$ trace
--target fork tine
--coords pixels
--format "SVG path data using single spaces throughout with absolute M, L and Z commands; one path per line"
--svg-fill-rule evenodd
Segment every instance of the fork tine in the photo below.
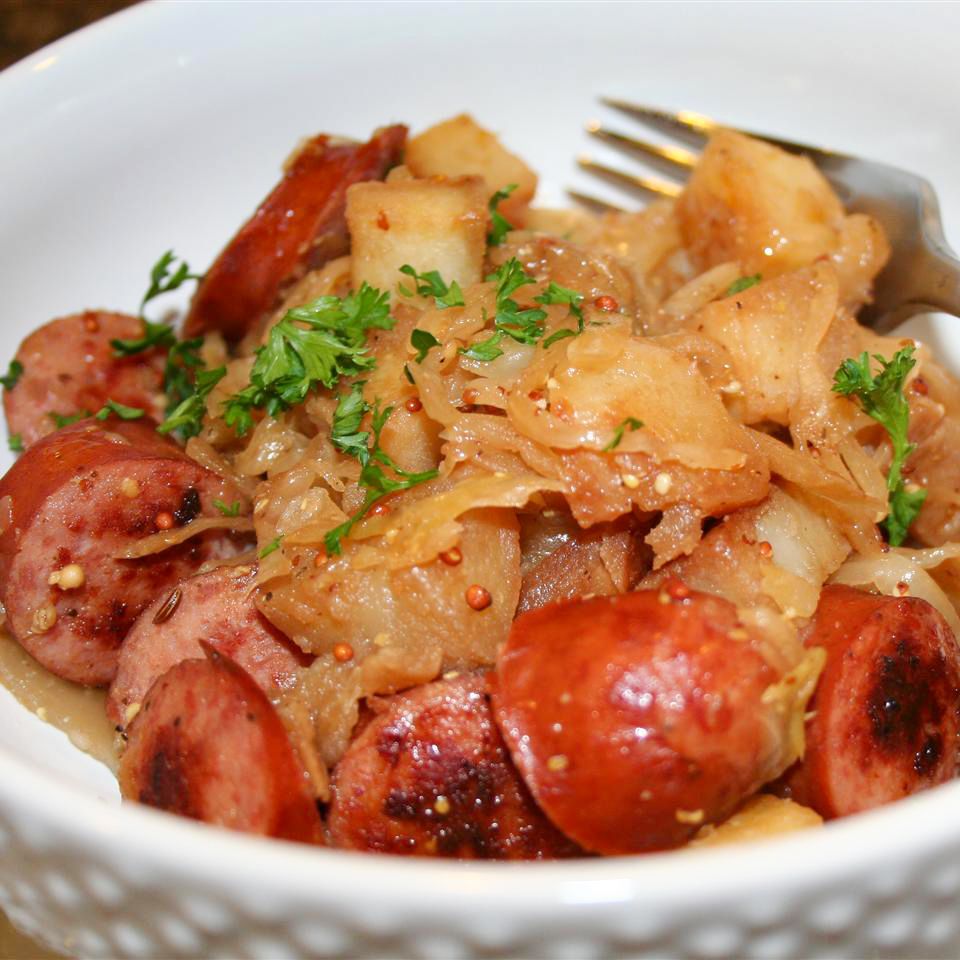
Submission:
M 673 136 L 693 146 L 701 147 L 714 131 L 725 128 L 736 130 L 755 139 L 763 140 L 791 153 L 808 156 L 819 165 L 827 164 L 833 161 L 844 159 L 844 154 L 808 144 L 801 143 L 722 124 L 702 114 L 681 110 L 674 113 L 627 102 L 614 98 L 601 97 L 601 102 L 622 112 L 648 126 Z
M 707 116 L 690 111 L 679 111 L 675 113 L 634 104 L 614 98 L 602 97 L 601 102 L 642 122 L 649 126 L 676 137 L 693 146 L 700 147 L 720 125 Z
M 618 212 L 625 212 L 624 208 L 595 196 L 571 189 L 567 189 L 567 194 L 576 201 L 597 213 Z
M 656 145 L 604 128 L 598 121 L 591 121 L 586 126 L 587 131 L 596 138 L 634 155 L 639 155 L 645 160 L 665 171 L 668 175 L 686 177 L 687 173 L 696 165 L 698 158 L 696 154 L 682 148 L 664 145 Z
M 584 169 L 616 184 L 647 196 L 651 195 L 675 198 L 682 192 L 682 187 L 674 183 L 660 179 L 629 174 L 600 163 L 587 156 L 580 156 L 577 163 Z

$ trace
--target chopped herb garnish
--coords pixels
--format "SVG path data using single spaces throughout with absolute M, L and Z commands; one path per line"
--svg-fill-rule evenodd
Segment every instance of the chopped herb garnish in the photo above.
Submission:
M 508 222 L 498 210 L 499 204 L 508 198 L 517 188 L 517 184 L 512 184 L 494 193 L 488 203 L 488 207 L 491 219 L 491 230 L 486 240 L 489 246 L 499 246 L 503 241 L 507 233 L 515 228 Z
M 124 339 L 114 339 L 110 341 L 116 356 L 131 356 L 155 348 L 166 348 L 173 347 L 176 342 L 176 337 L 173 329 L 169 324 L 152 322 L 142 317 L 143 333 L 140 338 L 123 340 Z
M 406 490 L 436 477 L 439 473 L 436 469 L 415 473 L 402 470 L 380 446 L 380 435 L 393 410 L 391 405 L 380 411 L 378 400 L 372 407 L 362 399 L 362 385 L 354 384 L 350 393 L 341 397 L 335 414 L 332 439 L 337 448 L 357 458 L 361 465 L 359 484 L 367 489 L 365 499 L 360 509 L 343 524 L 329 531 L 325 536 L 325 546 L 329 556 L 342 553 L 342 539 L 348 536 L 354 527 L 379 499 L 397 491 Z M 372 412 L 372 441 L 369 433 L 359 431 L 360 423 L 367 412 Z M 384 466 L 395 475 L 391 476 L 385 472 Z
M 282 534 L 276 537 L 259 552 L 259 558 L 262 559 L 268 556 L 280 548 L 283 538 Z
M 620 423 L 614 431 L 611 441 L 603 448 L 603 452 L 608 452 L 612 451 L 618 447 L 622 441 L 625 432 L 628 428 L 632 431 L 642 428 L 644 425 L 643 421 L 632 417 L 627 417 Z
M 370 328 L 391 329 L 395 322 L 389 313 L 389 294 L 380 292 L 364 283 L 359 290 L 343 299 L 327 295 L 290 311 L 271 329 L 268 343 L 257 350 L 249 385 L 225 401 L 224 420 L 242 436 L 253 424 L 252 410 L 263 408 L 271 417 L 302 402 L 316 385 L 333 388 L 342 376 L 351 376 L 371 369 L 376 364 L 365 348 L 367 332 Z
M 21 434 L 18 433 L 9 435 L 8 440 L 8 447 L 11 452 L 19 453 L 24 451 L 24 446 Z
M 158 432 L 165 434 L 175 431 L 185 438 L 193 437 L 199 434 L 206 409 L 206 400 L 212 390 L 226 374 L 226 368 L 221 366 L 212 370 L 198 370 L 193 384 L 189 385 L 192 390 L 182 401 L 169 411 L 167 417 L 157 428 Z
M 55 427 L 58 429 L 68 426 L 82 419 L 93 416 L 89 410 L 83 410 L 67 415 L 63 415 L 53 411 L 48 412 L 47 415 L 54 423 Z
M 729 285 L 723 297 L 728 297 L 744 291 L 760 283 L 762 279 L 762 275 L 758 273 L 753 275 L 740 277 Z
M 6 374 L 0 377 L 0 384 L 7 390 L 12 390 L 24 372 L 24 367 L 19 361 L 14 359 L 10 363 Z
M 411 344 L 417 351 L 415 359 L 417 363 L 422 363 L 426 357 L 430 349 L 441 345 L 441 342 L 432 334 L 428 331 L 417 328 L 411 332 Z
M 187 262 L 183 260 L 171 273 L 171 267 L 177 260 L 172 250 L 167 250 L 153 266 L 150 273 L 150 284 L 140 303 L 139 315 L 143 325 L 142 337 L 131 339 L 112 339 L 111 344 L 116 356 L 130 356 L 155 348 L 174 348 L 177 343 L 174 330 L 169 324 L 150 321 L 142 314 L 147 303 L 159 296 L 177 289 L 186 281 L 203 279 L 200 275 L 191 274 Z
M 833 390 L 842 396 L 857 396 L 865 413 L 884 427 L 891 441 L 893 455 L 887 478 L 889 514 L 881 524 L 891 545 L 898 546 L 905 540 L 910 526 L 918 514 L 928 492 L 918 487 L 908 491 L 902 476 L 903 465 L 916 447 L 908 441 L 909 405 L 902 391 L 908 375 L 915 365 L 914 349 L 912 345 L 896 352 L 889 361 L 879 355 L 873 355 L 882 368 L 876 376 L 872 375 L 869 355 L 865 350 L 858 359 L 850 358 L 842 363 L 835 373 Z
M 521 287 L 536 283 L 533 277 L 526 274 L 517 258 L 511 258 L 486 279 L 497 283 L 496 302 L 495 331 L 490 338 L 468 348 L 461 348 L 460 353 L 477 360 L 493 360 L 504 352 L 497 347 L 505 334 L 521 344 L 535 345 L 543 337 L 546 312 L 538 308 L 521 309 L 512 296 Z
M 140 408 L 126 406 L 111 399 L 108 399 L 103 407 L 94 415 L 97 420 L 105 421 L 112 413 L 123 420 L 132 420 L 141 418 L 145 415 L 145 411 Z M 80 419 L 79 415 L 76 419 Z
M 569 328 L 561 328 L 553 333 L 543 341 L 543 348 L 548 348 L 555 343 L 564 339 L 577 336 L 581 331 L 576 330 Z
M 467 348 L 461 348 L 458 352 L 470 359 L 487 362 L 491 361 L 502 355 L 503 351 L 498 346 L 501 341 L 503 336 L 502 332 L 497 331 L 488 339 L 475 344 Z
M 577 321 L 577 330 L 563 329 L 557 331 L 544 340 L 543 347 L 547 348 L 562 339 L 581 334 L 584 329 L 584 319 L 581 304 L 585 296 L 575 291 L 551 282 L 543 294 L 534 298 L 536 302 L 546 305 L 567 304 L 569 308 L 569 312 Z
M 349 393 L 340 396 L 333 418 L 331 438 L 335 447 L 342 452 L 362 460 L 367 455 L 369 434 L 360 430 L 360 424 L 370 408 L 363 398 L 364 381 L 352 383 Z
M 415 295 L 424 296 L 432 296 L 438 308 L 447 308 L 465 305 L 461 289 L 455 280 L 449 286 L 444 282 L 439 272 L 435 270 L 420 274 L 408 263 L 399 268 L 400 272 L 413 278 L 415 283 L 414 292 L 401 284 L 398 288 L 404 296 L 411 297 Z
M 165 252 L 152 268 L 150 275 L 150 284 L 141 302 L 139 312 L 141 316 L 147 303 L 159 296 L 177 290 L 185 281 L 202 279 L 201 275 L 191 274 L 188 263 L 183 261 L 171 272 L 171 267 L 177 260 L 172 249 Z
M 410 369 L 408 364 L 404 364 L 403 370 L 406 380 L 412 385 L 416 385 L 416 382 Z
M 218 499 L 214 499 L 213 504 L 220 512 L 224 517 L 235 517 L 239 516 L 241 505 L 240 501 L 234 501 L 230 506 Z

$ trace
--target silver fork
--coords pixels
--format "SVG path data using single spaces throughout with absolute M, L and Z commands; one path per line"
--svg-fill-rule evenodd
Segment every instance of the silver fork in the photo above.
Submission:
M 892 166 L 765 135 L 741 131 L 794 153 L 808 156 L 830 182 L 848 210 L 869 214 L 883 225 L 892 246 L 891 260 L 876 280 L 873 303 L 864 308 L 858 318 L 883 334 L 917 313 L 939 310 L 960 317 L 960 261 L 945 241 L 936 194 L 926 179 Z M 678 146 L 656 145 L 592 123 L 586 128 L 595 137 L 648 163 L 674 179 L 668 180 L 627 173 L 582 156 L 578 162 L 586 170 L 643 195 L 677 196 L 683 188 L 675 180 L 683 180 L 697 161 L 698 154 Z M 702 147 L 712 132 L 724 126 L 705 116 L 687 111 L 669 112 L 604 97 L 601 102 L 655 129 L 694 147 Z M 588 195 L 571 191 L 572 196 L 591 205 L 613 206 Z

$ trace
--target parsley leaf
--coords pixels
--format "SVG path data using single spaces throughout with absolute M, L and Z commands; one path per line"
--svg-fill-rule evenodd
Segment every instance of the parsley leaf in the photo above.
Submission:
M 235 517 L 239 516 L 242 503 L 238 500 L 229 505 L 218 499 L 214 499 L 213 504 L 220 512 L 224 517 Z
M 543 345 L 546 349 L 560 340 L 581 334 L 584 330 L 584 319 L 581 305 L 584 299 L 583 295 L 573 290 L 551 282 L 543 294 L 534 298 L 536 302 L 546 305 L 565 304 L 569 305 L 569 312 L 577 321 L 577 330 L 563 329 L 556 331 L 544 341 Z
M 68 426 L 82 419 L 92 416 L 89 410 L 82 410 L 69 415 L 63 415 L 53 411 L 48 412 L 47 416 L 52 419 L 57 429 Z
M 471 359 L 488 362 L 493 360 L 502 355 L 503 351 L 498 346 L 503 337 L 502 331 L 497 331 L 490 337 L 487 340 L 474 344 L 467 348 L 460 348 L 459 353 Z
M 488 202 L 488 208 L 491 219 L 491 230 L 487 237 L 487 243 L 491 246 L 499 246 L 503 241 L 507 233 L 515 228 L 508 222 L 498 210 L 499 204 L 510 196 L 517 188 L 518 184 L 511 184 L 495 192 Z
M 367 454 L 369 434 L 360 430 L 360 424 L 370 408 L 363 398 L 364 381 L 351 384 L 350 392 L 339 397 L 333 420 L 331 438 L 335 447 L 342 452 L 362 460 Z
M 282 533 L 276 537 L 259 552 L 259 558 L 262 559 L 268 556 L 277 550 L 281 545 L 284 535 Z
M 143 325 L 143 335 L 136 339 L 112 339 L 110 342 L 116 356 L 131 356 L 155 348 L 162 348 L 173 347 L 176 342 L 176 338 L 173 328 L 167 323 L 155 323 L 141 317 Z
M 226 374 L 226 368 L 221 366 L 212 370 L 198 370 L 194 383 L 189 386 L 192 391 L 170 411 L 169 407 L 167 417 L 157 428 L 158 433 L 165 434 L 176 431 L 185 439 L 199 434 L 206 409 L 206 400 L 212 390 Z
M 165 252 L 152 268 L 150 274 L 150 284 L 140 303 L 139 315 L 143 324 L 143 332 L 141 338 L 131 339 L 114 339 L 110 341 L 116 356 L 129 356 L 155 348 L 173 348 L 177 342 L 173 328 L 169 324 L 152 322 L 144 316 L 143 311 L 148 302 L 159 296 L 177 289 L 186 281 L 203 279 L 201 275 L 192 274 L 186 261 L 182 261 L 172 272 L 171 267 L 177 260 L 172 249 Z
M 24 446 L 21 434 L 18 433 L 9 435 L 8 440 L 8 447 L 11 452 L 20 453 L 24 451 Z
M 428 331 L 417 328 L 412 331 L 410 340 L 411 344 L 417 351 L 415 359 L 417 363 L 422 363 L 431 348 L 441 346 L 441 342 L 432 334 Z
M 887 478 L 889 513 L 881 525 L 885 530 L 891 545 L 898 546 L 905 540 L 909 527 L 918 514 L 927 494 L 923 489 L 908 490 L 902 478 L 902 467 L 916 446 L 908 441 L 909 405 L 903 394 L 903 388 L 907 377 L 915 365 L 914 349 L 912 345 L 896 352 L 889 361 L 879 355 L 874 356 L 882 368 L 876 376 L 871 374 L 869 354 L 865 350 L 859 358 L 846 359 L 835 372 L 833 390 L 842 396 L 857 396 L 865 413 L 884 427 L 892 443 L 893 455 Z
M 112 414 L 116 415 L 123 420 L 131 420 L 138 419 L 144 416 L 145 412 L 143 409 L 126 406 L 109 398 L 103 407 L 94 415 L 97 420 L 104 421 Z M 80 419 L 79 415 L 76 419 Z
M 380 435 L 393 410 L 391 405 L 380 411 L 379 400 L 371 407 L 362 398 L 362 392 L 355 383 L 350 393 L 341 397 L 334 418 L 333 443 L 342 451 L 356 457 L 361 464 L 360 485 L 367 488 L 365 499 L 359 510 L 344 523 L 326 533 L 324 542 L 328 555 L 339 555 L 342 551 L 342 539 L 348 536 L 354 527 L 369 511 L 375 503 L 383 497 L 400 490 L 405 490 L 436 477 L 439 473 L 436 469 L 415 473 L 402 470 L 380 446 Z M 372 410 L 372 446 L 369 433 L 357 431 L 363 416 Z M 385 472 L 384 467 L 390 470 L 394 477 Z M 338 413 L 340 432 L 338 436 Z
M 181 260 L 179 266 L 171 272 L 171 267 L 177 260 L 172 249 L 164 253 L 151 269 L 149 286 L 141 301 L 139 312 L 141 316 L 147 303 L 161 295 L 176 290 L 186 281 L 202 279 L 202 275 L 190 274 L 188 262 Z
M 17 360 L 15 359 L 10 362 L 6 375 L 0 376 L 0 384 L 7 390 L 12 390 L 24 372 L 24 366 Z
M 487 361 L 495 359 L 504 353 L 498 346 L 505 334 L 520 343 L 530 345 L 536 344 L 543 337 L 546 312 L 538 308 L 521 309 L 512 296 L 521 287 L 536 283 L 535 279 L 525 273 L 521 264 L 516 258 L 511 258 L 486 279 L 497 283 L 496 299 L 495 332 L 486 340 L 458 351 L 472 359 Z
M 758 273 L 753 275 L 740 277 L 729 285 L 723 297 L 728 297 L 744 291 L 760 283 L 762 279 L 762 275 Z
M 376 360 L 368 354 L 365 345 L 368 330 L 372 328 L 391 329 L 395 322 L 389 313 L 389 294 L 380 292 L 364 283 L 359 290 L 342 299 L 334 296 L 324 296 L 287 312 L 271 330 L 268 343 L 257 350 L 248 386 L 225 401 L 225 421 L 242 437 L 253 425 L 252 410 L 261 409 L 273 416 L 303 401 L 318 384 L 332 389 L 342 376 L 351 376 L 372 369 Z
M 420 274 L 408 263 L 399 268 L 400 272 L 413 278 L 415 283 L 415 291 L 416 295 L 434 297 L 436 306 L 440 308 L 447 308 L 464 305 L 464 301 L 461 288 L 455 280 L 449 286 L 444 282 L 439 272 L 435 270 Z M 414 292 L 401 285 L 399 289 L 404 296 L 413 296 Z
M 644 425 L 643 421 L 632 417 L 627 417 L 619 424 L 615 430 L 611 441 L 603 448 L 603 452 L 608 452 L 612 451 L 618 447 L 622 441 L 625 432 L 628 427 L 632 431 L 642 428 Z

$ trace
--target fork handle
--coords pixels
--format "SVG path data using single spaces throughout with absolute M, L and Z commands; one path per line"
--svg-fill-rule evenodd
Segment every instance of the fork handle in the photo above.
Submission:
M 898 254 L 877 277 L 873 317 L 868 307 L 864 320 L 880 332 L 887 332 L 910 316 L 922 312 L 941 311 L 960 317 L 960 261 L 948 244 L 943 234 L 936 195 L 930 185 L 920 178 L 912 178 L 916 185 L 909 201 L 901 195 L 901 215 L 883 225 L 898 232 Z M 881 208 L 875 211 L 882 223 L 886 219 Z M 878 316 L 882 305 L 886 308 L 885 316 Z

